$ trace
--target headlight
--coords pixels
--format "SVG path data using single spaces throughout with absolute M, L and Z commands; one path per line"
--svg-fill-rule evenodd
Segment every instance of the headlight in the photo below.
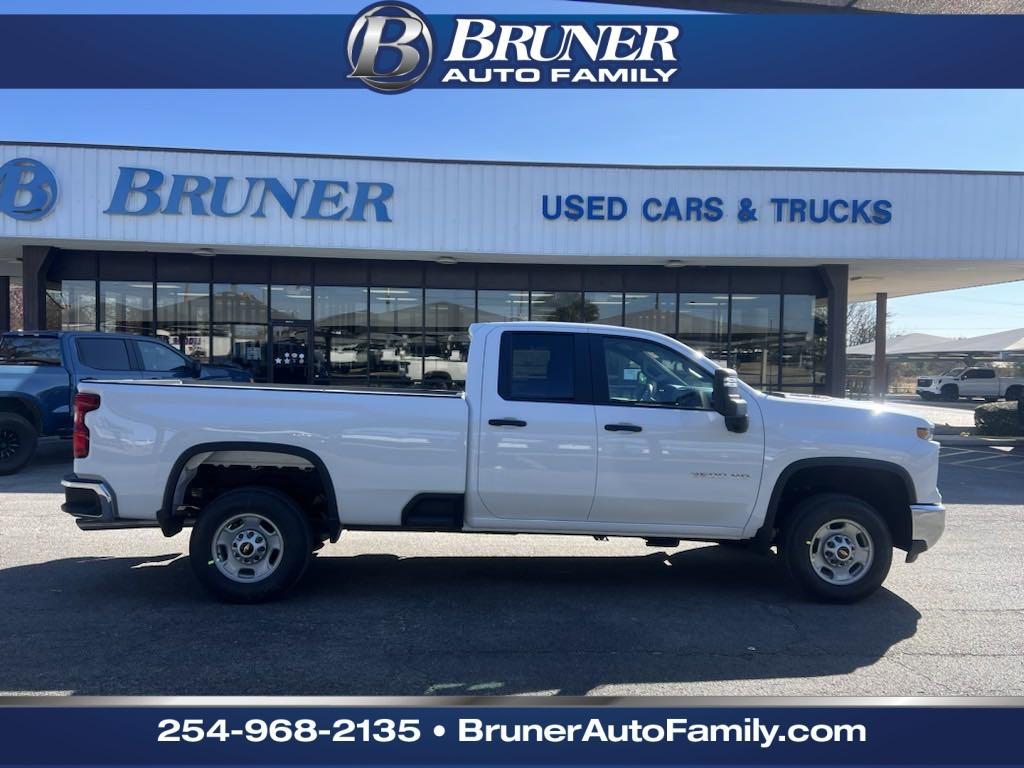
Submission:
M 933 426 L 929 426 L 925 427 L 916 427 L 916 433 L 918 437 L 924 440 L 931 440 L 933 436 Z

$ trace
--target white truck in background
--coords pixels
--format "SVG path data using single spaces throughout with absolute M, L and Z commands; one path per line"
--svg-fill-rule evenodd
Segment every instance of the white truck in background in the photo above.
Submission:
M 473 325 L 465 394 L 334 390 L 134 381 L 82 381 L 75 402 L 74 473 L 64 480 L 66 510 L 84 530 L 157 526 L 169 537 L 191 526 L 190 561 L 199 580 L 222 600 L 253 602 L 280 596 L 302 576 L 315 549 L 349 529 L 491 532 L 638 537 L 657 547 L 676 547 L 680 540 L 747 542 L 766 551 L 775 545 L 796 582 L 817 599 L 847 602 L 868 596 L 886 579 L 894 547 L 907 551 L 908 562 L 936 543 L 946 516 L 936 487 L 939 449 L 926 420 L 871 405 L 819 397 L 760 393 L 683 344 L 656 333 L 619 327 L 534 322 Z
M 963 398 L 982 398 L 988 401 L 995 401 L 1001 398 L 1011 401 L 1019 401 L 1024 393 L 1024 377 L 1001 377 L 994 368 L 973 367 L 971 368 L 954 368 L 938 376 L 917 378 L 916 392 L 923 400 L 940 400 L 953 402 Z

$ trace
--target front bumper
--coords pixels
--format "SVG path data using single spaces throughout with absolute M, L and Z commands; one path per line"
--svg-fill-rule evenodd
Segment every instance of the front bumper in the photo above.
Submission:
M 152 527 L 159 525 L 154 521 L 125 520 L 118 517 L 116 498 L 113 492 L 105 482 L 91 479 L 81 479 L 72 474 L 64 477 L 61 482 L 65 493 L 65 502 L 61 506 L 62 511 L 75 517 L 77 526 L 83 530 L 95 530 Z
M 912 537 L 911 546 L 907 554 L 906 562 L 913 562 L 919 554 L 933 547 L 942 536 L 945 526 L 946 510 L 942 504 L 917 504 L 911 505 Z

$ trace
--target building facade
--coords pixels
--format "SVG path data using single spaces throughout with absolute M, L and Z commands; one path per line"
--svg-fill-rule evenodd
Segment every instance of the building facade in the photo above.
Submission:
M 159 336 L 197 359 L 242 365 L 259 381 L 363 386 L 376 384 L 457 387 L 465 378 L 468 326 L 474 322 L 539 319 L 621 324 L 663 332 L 734 368 L 747 382 L 762 389 L 842 394 L 845 376 L 845 311 L 848 300 L 1024 279 L 1022 176 L 1011 174 L 854 170 L 627 167 L 413 160 L 35 144 L 2 144 L 0 148 L 0 266 L 24 287 L 24 315 L 13 327 L 130 332 Z

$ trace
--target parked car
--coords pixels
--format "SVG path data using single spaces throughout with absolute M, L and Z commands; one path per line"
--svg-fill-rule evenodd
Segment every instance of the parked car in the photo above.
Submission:
M 163 342 L 151 337 L 123 334 L 43 331 L 5 333 L 0 338 L 0 475 L 18 472 L 33 457 L 39 436 L 72 437 L 72 397 L 80 381 L 93 378 L 146 379 L 179 378 L 244 382 L 252 380 L 247 371 L 231 366 L 199 364 Z
M 252 602 L 281 595 L 302 576 L 314 550 L 349 529 L 572 534 L 639 537 L 656 547 L 676 547 L 681 539 L 742 542 L 764 550 L 776 544 L 797 583 L 817 598 L 849 602 L 870 595 L 886 578 L 895 546 L 911 561 L 939 539 L 946 517 L 936 485 L 939 447 L 926 420 L 861 402 L 758 392 L 693 350 L 661 334 L 618 327 L 552 323 L 474 324 L 464 393 L 386 392 L 248 387 L 180 382 L 81 382 L 75 404 L 75 473 L 64 480 L 65 510 L 83 530 L 158 526 L 168 537 L 191 525 L 190 562 L 200 581 L 221 599 Z
M 983 398 L 989 401 L 994 401 L 1004 397 L 1008 400 L 1019 400 L 1024 392 L 1024 377 L 1000 377 L 994 368 L 974 367 L 972 368 L 955 368 L 939 376 L 918 378 L 916 392 L 923 400 L 934 400 L 955 401 L 961 398 Z

